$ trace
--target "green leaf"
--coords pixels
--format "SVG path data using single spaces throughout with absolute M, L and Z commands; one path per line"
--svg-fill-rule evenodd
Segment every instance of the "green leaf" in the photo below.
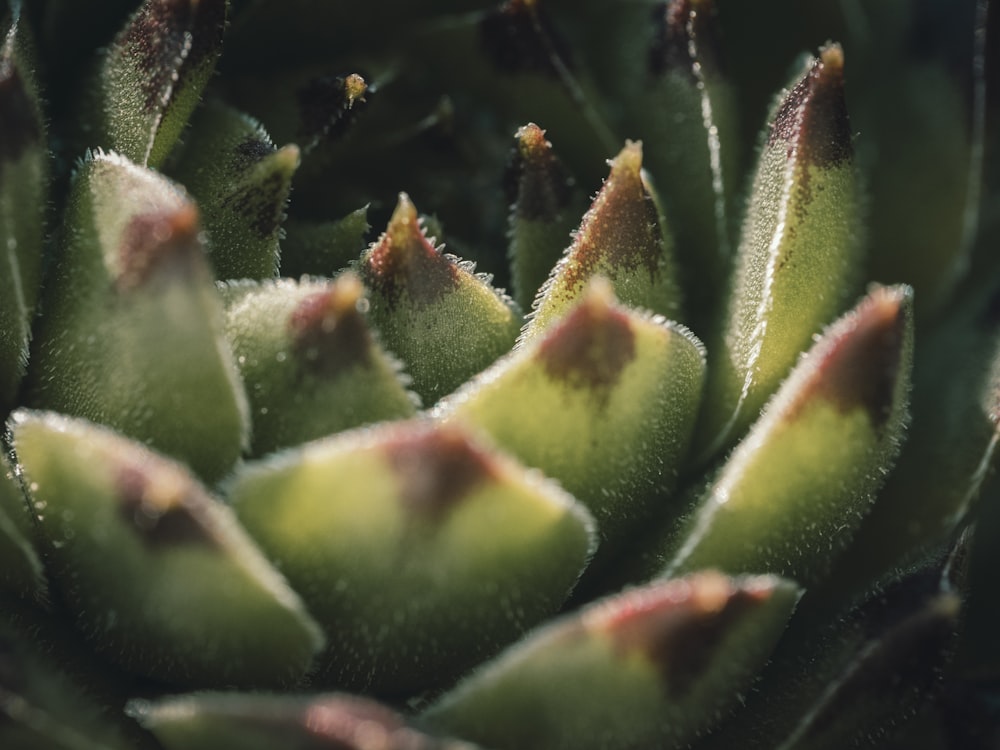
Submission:
M 861 216 L 850 126 L 845 103 L 842 49 L 832 44 L 822 49 L 820 57 L 809 60 L 804 71 L 779 99 L 759 158 L 738 254 L 737 266 L 721 335 L 709 348 L 711 355 L 705 412 L 700 422 L 697 441 L 704 458 L 710 458 L 741 436 L 823 326 L 837 316 L 855 295 L 860 265 Z
M 591 516 L 562 491 L 455 427 L 419 421 L 398 423 L 338 435 L 242 468 L 229 491 L 231 503 L 248 531 L 288 577 L 326 629 L 330 646 L 317 669 L 317 680 L 327 684 L 398 696 L 445 685 L 560 607 L 593 552 L 595 537 Z
M 737 746 L 753 750 L 833 750 L 870 745 L 887 746 L 885 741 L 935 695 L 955 648 L 962 609 L 961 594 L 948 578 L 961 563 L 958 558 L 968 551 L 959 549 L 957 555 L 936 556 L 916 568 L 900 571 L 846 613 L 818 626 L 814 618 L 799 619 L 808 607 L 805 599 L 742 709 L 707 740 L 702 750 L 725 750 Z
M 277 150 L 261 125 L 249 117 L 215 101 L 200 109 L 193 119 L 187 137 L 171 165 L 169 174 L 186 188 L 200 207 L 204 224 L 209 236 L 209 254 L 217 279 L 265 279 L 277 276 L 279 261 L 279 237 L 292 179 L 299 164 L 299 149 L 292 144 Z
M 613 551 L 653 517 L 672 513 L 662 499 L 673 487 L 687 448 L 700 400 L 704 371 L 704 351 L 699 341 L 683 327 L 652 316 L 631 311 L 616 304 L 606 279 L 591 281 L 578 304 L 567 315 L 445 400 L 433 413 L 440 419 L 472 424 L 486 431 L 502 448 L 554 478 L 595 513 L 602 537 L 602 554 Z
M 0 51 L 0 410 L 6 411 L 15 401 L 20 383 L 25 373 L 32 323 L 41 282 L 42 258 L 49 171 L 49 158 L 38 83 L 36 79 L 33 44 L 17 6 L 4 24 L 5 34 Z
M 295 594 L 240 528 L 231 511 L 212 497 L 183 467 L 101 427 L 53 414 L 18 411 L 13 418 L 14 447 L 28 483 L 33 511 L 46 547 L 46 565 L 76 625 L 100 653 L 136 673 L 181 685 L 279 686 L 301 680 L 324 639 Z
M 667 3 L 593 3 L 592 20 L 583 28 L 594 71 L 608 94 L 621 103 L 623 127 L 629 132 L 642 133 L 645 165 L 657 187 L 674 237 L 681 285 L 685 292 L 685 322 L 706 336 L 719 313 L 732 260 L 737 210 L 735 198 L 742 176 L 740 170 L 741 153 L 734 90 L 723 70 L 719 12 L 716 0 L 677 0 Z
M 370 316 L 387 349 L 399 356 L 413 380 L 413 388 L 428 405 L 452 391 L 473 375 L 484 369 L 512 347 L 521 325 L 521 315 L 514 302 L 490 286 L 491 277 L 475 274 L 473 265 L 446 254 L 421 229 L 414 206 L 404 192 L 401 196 L 385 232 L 362 256 L 358 271 L 370 294 Z
M 589 280 L 596 275 L 603 275 L 611 280 L 617 297 L 626 305 L 649 310 L 676 319 L 680 309 L 680 295 L 672 253 L 672 239 L 646 175 L 642 171 L 642 144 L 629 142 L 611 163 L 610 174 L 582 221 L 570 245 L 539 294 L 521 340 L 526 342 L 557 320 L 579 300 Z
M 907 287 L 876 287 L 850 312 L 833 324 L 799 362 L 756 424 L 729 457 L 675 543 L 679 545 L 664 570 L 665 577 L 710 566 L 732 573 L 777 572 L 809 585 L 821 580 L 869 511 L 875 495 L 896 458 L 906 422 L 913 340 L 912 291 Z
M 179 137 L 213 72 L 220 53 L 228 9 L 228 0 L 145 0 L 104 53 L 93 80 L 85 87 L 84 120 L 85 145 L 117 151 L 140 165 L 160 166 Z
M 224 312 L 206 260 L 196 209 L 180 189 L 152 170 L 141 168 L 119 156 L 96 154 L 80 167 L 69 198 L 59 255 L 45 293 L 46 312 L 37 328 L 28 398 L 31 405 L 79 416 L 111 426 L 189 464 L 200 476 L 214 481 L 230 470 L 248 440 L 248 409 L 244 391 L 224 333 Z
M 687 578 L 650 584 L 595 603 L 574 615 L 566 616 L 534 632 L 476 672 L 429 708 L 423 718 L 430 726 L 493 747 L 547 750 L 613 750 L 617 748 L 683 748 L 735 702 L 772 650 L 796 604 L 800 592 L 794 584 L 774 577 L 729 579 L 712 571 Z
M 285 236 L 281 242 L 280 259 L 281 274 L 286 277 L 297 278 L 303 275 L 314 275 L 331 276 L 356 261 L 366 246 L 365 238 L 371 228 L 368 222 L 368 205 L 351 212 L 339 219 L 318 222 L 291 218 L 284 224 Z
M 508 163 L 505 176 L 507 199 L 511 206 L 508 228 L 509 243 L 508 248 L 514 298 L 523 309 L 529 309 L 536 295 L 569 243 L 570 233 L 584 209 L 573 180 L 545 137 L 545 132 L 532 122 L 517 131 L 515 145 Z
M 997 304 L 1000 294 L 996 285 L 970 297 L 934 330 L 927 330 L 915 352 L 911 426 L 896 465 L 837 570 L 837 575 L 823 591 L 831 599 L 854 595 L 897 566 L 912 564 L 954 535 L 959 528 L 977 516 L 980 497 L 1000 463 L 1000 330 L 997 326 Z
M 377 343 L 364 312 L 368 303 L 358 277 L 347 272 L 335 281 L 283 280 L 267 283 L 233 282 L 220 289 L 227 308 L 226 329 L 247 389 L 253 424 L 252 453 L 257 456 L 371 422 L 411 417 L 420 403 L 407 389 L 399 365 Z

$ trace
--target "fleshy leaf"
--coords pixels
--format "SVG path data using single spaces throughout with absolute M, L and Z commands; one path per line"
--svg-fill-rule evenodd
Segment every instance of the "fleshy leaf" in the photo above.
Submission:
M 323 694 L 311 696 L 285 696 L 254 694 L 201 693 L 160 699 L 154 702 L 132 700 L 126 711 L 157 736 L 167 750 L 217 750 L 221 748 L 239 748 L 246 750 L 376 750 L 475 750 L 475 746 L 464 742 L 432 738 L 409 725 L 404 718 L 387 707 L 363 698 L 340 694 Z
M 84 107 L 86 146 L 117 151 L 140 165 L 157 166 L 161 165 L 186 124 L 215 68 L 220 53 L 228 9 L 228 0 L 145 0 L 104 53 L 93 79 L 83 90 L 87 92 Z
M 512 347 L 521 325 L 521 315 L 512 301 L 491 286 L 489 278 L 473 274 L 473 266 L 443 253 L 421 229 L 415 208 L 406 195 L 402 194 L 385 232 L 362 256 L 358 270 L 365 285 L 370 290 L 370 316 L 387 349 L 399 356 L 413 380 L 413 388 L 428 405 L 452 391 L 471 376 L 484 369 Z
M 45 211 L 48 189 L 49 157 L 30 40 L 19 10 L 15 9 L 2 27 L 6 32 L 0 50 L 0 249 L 0 398 L 0 409 L 5 411 L 13 405 L 19 384 L 25 373 L 32 323 L 41 282 Z
M 735 574 L 775 571 L 809 585 L 820 581 L 870 509 L 875 494 L 895 460 L 906 422 L 913 343 L 912 292 L 908 287 L 876 287 L 854 309 L 832 325 L 800 361 L 745 439 L 736 447 L 701 500 L 663 574 L 669 576 L 710 566 Z
M 260 455 L 371 422 L 412 417 L 420 401 L 407 391 L 398 365 L 376 342 L 364 312 L 368 303 L 358 278 L 348 272 L 334 282 L 281 280 L 264 284 L 233 282 L 221 288 L 227 308 L 227 332 L 246 386 L 253 422 L 253 455 Z
M 539 629 L 480 669 L 429 708 L 423 717 L 430 726 L 493 747 L 547 750 L 612 750 L 616 748 L 682 748 L 733 703 L 771 652 L 797 602 L 799 591 L 792 583 L 773 577 L 730 579 L 711 571 L 686 578 L 650 584 L 598 602 Z
M 291 684 L 302 678 L 324 639 L 299 599 L 240 528 L 230 510 L 213 498 L 183 467 L 101 427 L 49 413 L 15 412 L 12 427 L 15 449 L 24 472 L 40 534 L 45 543 L 47 568 L 78 628 L 99 652 L 133 671 L 176 684 L 265 686 Z
M 332 437 L 245 467 L 238 473 L 229 494 L 232 505 L 248 531 L 287 576 L 328 631 L 329 647 L 316 671 L 319 682 L 384 694 L 403 694 L 444 685 L 559 608 L 591 555 L 596 540 L 590 515 L 561 490 L 475 440 L 457 427 L 417 421 L 398 423 Z
M 486 431 L 504 449 L 559 482 L 595 514 L 602 537 L 602 553 L 612 551 L 652 517 L 670 514 L 661 500 L 673 487 L 688 445 L 700 399 L 704 370 L 704 351 L 697 339 L 681 326 L 618 306 L 605 279 L 592 281 L 579 302 L 567 315 L 444 401 L 433 414 L 443 420 L 471 423 Z
M 224 333 L 224 312 L 205 256 L 196 209 L 179 189 L 155 172 L 137 166 L 118 156 L 97 154 L 81 165 L 70 195 L 59 258 L 46 289 L 46 312 L 37 328 L 29 386 L 30 404 L 106 424 L 188 463 L 204 478 L 217 480 L 231 468 L 248 438 L 248 411 L 244 391 Z
M 704 750 L 726 750 L 737 745 L 752 750 L 837 750 L 876 742 L 882 745 L 904 721 L 914 715 L 939 689 L 943 670 L 953 657 L 962 610 L 961 593 L 947 578 L 957 557 L 953 554 L 944 560 L 944 577 L 940 555 L 916 568 L 902 571 L 842 616 L 818 628 L 813 619 L 800 620 L 797 613 L 743 708 L 705 743 Z
M 923 338 L 914 359 L 913 424 L 896 466 L 881 490 L 870 516 L 866 518 L 825 593 L 830 598 L 855 595 L 894 567 L 913 563 L 954 535 L 961 526 L 975 517 L 981 493 L 1000 464 L 1000 329 L 997 325 L 1000 290 L 994 289 L 972 296 L 945 323 Z
M 616 296 L 626 305 L 650 310 L 670 318 L 676 318 L 680 308 L 680 296 L 672 254 L 672 238 L 646 177 L 642 170 L 642 144 L 629 142 L 611 163 L 610 174 L 585 216 L 570 245 L 540 292 L 521 340 L 527 341 L 558 319 L 578 301 L 588 281 L 596 275 L 604 275 L 613 283 Z
M 169 173 L 188 190 L 199 206 L 209 238 L 209 254 L 217 279 L 266 279 L 277 275 L 279 260 L 279 236 L 292 178 L 299 164 L 299 151 L 295 144 L 276 149 L 267 133 L 257 122 L 239 112 L 218 103 L 213 103 L 202 108 L 195 116 L 180 152 Z
M 528 309 L 567 245 L 578 216 L 583 213 L 583 206 L 577 207 L 579 194 L 567 170 L 555 154 L 542 129 L 532 122 L 517 131 L 515 145 L 508 163 L 505 178 L 508 201 L 511 205 L 508 253 L 511 269 L 514 298 L 523 309 Z
M 644 165 L 654 179 L 674 236 L 679 275 L 685 295 L 685 322 L 697 332 L 705 334 L 714 326 L 732 260 L 736 190 L 742 177 L 739 171 L 741 153 L 734 91 L 723 70 L 717 1 L 713 0 L 674 0 L 670 2 L 594 4 L 598 16 L 585 26 L 591 35 L 586 41 L 605 90 L 622 104 L 623 128 L 643 135 Z M 616 48 L 615 55 L 607 55 L 607 48 Z
M 700 423 L 697 442 L 706 459 L 728 446 L 745 431 L 823 326 L 839 315 L 857 291 L 861 244 L 861 216 L 850 126 L 845 103 L 842 49 L 837 45 L 827 45 L 779 99 L 759 159 L 741 239 L 736 270 L 720 340 L 712 347 L 705 410 Z
M 293 278 L 308 274 L 329 276 L 355 262 L 366 246 L 365 238 L 371 227 L 368 221 L 368 206 L 364 206 L 334 221 L 312 222 L 290 218 L 284 226 L 285 236 L 281 243 L 280 267 L 282 276 Z

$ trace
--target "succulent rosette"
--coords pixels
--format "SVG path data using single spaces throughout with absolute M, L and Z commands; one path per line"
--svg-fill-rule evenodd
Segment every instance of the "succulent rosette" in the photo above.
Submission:
M 0 405 L 5 423 L 0 470 L 0 747 L 33 749 L 632 750 L 995 748 L 1000 740 L 1000 610 L 995 593 L 1000 522 L 1000 6 L 989 0 L 741 3 L 737 0 L 444 0 L 435 4 L 290 0 L 6 0 L 0 7 Z

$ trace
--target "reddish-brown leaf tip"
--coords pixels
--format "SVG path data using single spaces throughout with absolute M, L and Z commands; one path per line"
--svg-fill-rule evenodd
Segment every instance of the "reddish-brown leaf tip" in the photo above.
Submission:
M 830 329 L 831 340 L 814 351 L 819 360 L 807 384 L 801 391 L 792 409 L 796 411 L 816 397 L 828 400 L 844 413 L 860 407 L 867 412 L 876 428 L 881 428 L 890 417 L 894 404 L 894 396 L 902 362 L 908 318 L 912 317 L 912 288 L 903 286 L 875 288 L 846 320 L 845 329 Z
M 488 451 L 474 443 L 465 432 L 454 426 L 429 425 L 414 428 L 411 422 L 407 429 L 402 429 L 384 444 L 384 452 L 399 480 L 404 508 L 415 514 L 433 519 L 438 519 L 464 500 L 476 486 L 498 476 L 495 462 Z
M 185 545 L 195 545 L 217 547 L 218 543 L 210 531 L 196 516 L 191 507 L 191 496 L 199 490 L 190 481 L 171 471 L 164 470 L 151 477 L 149 468 L 138 464 L 125 464 L 118 469 L 115 483 L 120 517 L 134 531 L 145 546 L 152 549 L 169 548 Z M 196 498 L 204 501 L 208 498 Z
M 288 328 L 298 360 L 305 370 L 318 375 L 332 378 L 356 366 L 365 366 L 370 363 L 373 343 L 371 333 L 361 310 L 365 300 L 363 285 L 355 274 L 347 272 L 341 275 L 330 288 L 310 295 L 297 305 L 289 317 Z
M 775 579 L 767 577 L 732 579 L 712 570 L 665 582 L 631 591 L 589 611 L 584 616 L 584 628 L 607 633 L 624 654 L 638 651 L 645 654 L 660 671 L 667 691 L 671 696 L 679 696 L 689 690 L 704 673 L 719 646 L 733 626 L 748 612 L 767 602 L 774 592 Z
M 161 270 L 171 269 L 190 271 L 194 260 L 203 255 L 198 211 L 193 204 L 187 204 L 175 210 L 141 214 L 133 218 L 124 229 L 119 248 L 119 258 L 120 268 L 116 286 L 121 290 L 129 290 L 142 285 Z
M 456 264 L 440 253 L 428 240 L 420 226 L 415 207 L 405 193 L 401 193 L 397 205 L 386 230 L 363 259 L 360 271 L 365 285 L 391 308 L 397 306 L 404 291 L 413 304 L 420 306 L 432 304 L 457 286 L 459 269 Z
M 611 284 L 606 279 L 598 277 L 589 285 L 581 302 L 547 332 L 539 346 L 538 358 L 550 377 L 561 380 L 574 387 L 606 392 L 615 385 L 626 367 L 635 358 L 635 336 L 629 316 L 615 306 Z
M 609 176 L 582 221 L 572 249 L 572 262 L 566 266 L 564 281 L 571 289 L 592 277 L 600 262 L 605 261 L 614 267 L 631 273 L 645 266 L 652 280 L 658 275 L 663 248 L 663 236 L 658 212 L 642 171 L 642 143 L 629 141 L 611 163 Z

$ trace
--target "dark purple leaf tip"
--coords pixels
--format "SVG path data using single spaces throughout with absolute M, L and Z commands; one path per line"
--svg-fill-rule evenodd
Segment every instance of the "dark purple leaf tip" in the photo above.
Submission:
M 504 183 L 507 200 L 519 218 L 530 221 L 553 221 L 570 203 L 573 192 L 573 180 L 568 171 L 552 150 L 552 145 L 545 137 L 545 131 L 532 122 L 518 130 L 515 136 L 516 142 L 509 159 L 504 177 Z
M 780 103 L 767 140 L 770 146 L 785 144 L 791 159 L 796 154 L 804 163 L 822 167 L 835 167 L 853 158 L 853 148 L 844 87 L 844 58 L 842 48 L 837 44 L 829 44 L 821 50 L 820 57 L 812 61 L 808 71 Z

